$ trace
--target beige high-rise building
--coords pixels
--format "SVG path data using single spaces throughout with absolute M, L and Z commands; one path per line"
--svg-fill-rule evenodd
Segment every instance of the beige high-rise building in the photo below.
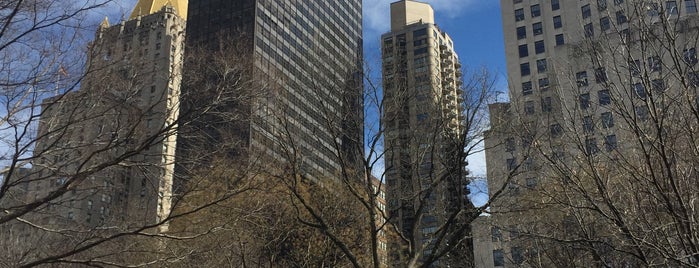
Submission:
M 85 75 L 79 90 L 44 100 L 38 128 L 37 141 L 34 153 L 36 158 L 29 176 L 26 194 L 21 198 L 24 203 L 40 202 L 45 204 L 21 217 L 27 223 L 16 223 L 25 234 L 8 236 L 20 239 L 9 244 L 14 249 L 23 250 L 17 243 L 23 242 L 34 248 L 24 253 L 41 255 L 41 247 L 72 246 L 71 241 L 97 234 L 88 230 L 99 230 L 105 234 L 112 230 L 124 231 L 135 226 L 156 225 L 167 218 L 171 209 L 174 164 L 176 120 L 178 116 L 179 98 L 184 47 L 185 20 L 180 14 L 186 14 L 186 1 L 165 1 L 141 0 L 128 21 L 111 26 L 106 18 L 96 31 L 95 40 L 89 44 Z M 157 229 L 146 230 L 152 232 L 163 231 L 168 227 L 165 223 Z M 67 237 L 72 237 L 70 242 L 60 243 Z
M 642 155 L 647 152 L 646 146 L 659 142 L 644 129 L 658 122 L 652 119 L 671 110 L 666 105 L 674 98 L 672 109 L 689 111 L 693 105 L 680 99 L 694 100 L 696 81 L 697 6 L 695 0 L 671 1 L 593 0 L 574 1 L 552 0 L 501 0 L 510 102 L 490 105 L 491 129 L 485 137 L 489 189 L 490 195 L 502 189 L 504 193 L 491 208 L 490 239 L 481 239 L 483 243 L 493 243 L 480 248 L 492 247 L 492 267 L 550 266 L 595 259 L 589 266 L 637 266 L 635 260 L 622 259 L 613 253 L 592 257 L 598 249 L 576 248 L 576 241 L 595 241 L 589 244 L 624 245 L 623 240 L 611 235 L 612 231 L 602 229 L 603 220 L 589 220 L 598 214 L 583 214 L 580 209 L 589 206 L 607 198 L 631 211 L 638 202 L 629 196 L 635 190 L 605 187 L 622 187 L 632 172 L 643 172 Z M 575 252 L 566 259 L 555 259 L 554 255 Z M 552 243 L 556 239 L 570 243 Z M 587 188 L 596 185 L 602 188 Z
M 462 114 L 463 92 L 461 88 L 461 66 L 451 38 L 435 24 L 433 8 L 428 4 L 415 1 L 399 1 L 391 4 L 391 32 L 382 35 L 383 82 L 385 109 L 384 122 L 386 131 L 384 145 L 386 164 L 386 180 L 388 209 L 390 216 L 402 233 L 415 241 L 415 248 L 423 258 L 432 254 L 433 240 L 449 213 L 470 203 L 467 198 L 465 162 L 454 157 L 462 134 Z M 406 263 L 404 251 L 395 241 L 388 246 L 392 263 Z

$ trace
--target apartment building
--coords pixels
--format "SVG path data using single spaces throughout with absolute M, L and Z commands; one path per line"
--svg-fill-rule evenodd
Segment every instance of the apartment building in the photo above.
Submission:
M 89 44 L 85 74 L 79 90 L 43 100 L 34 153 L 35 159 L 27 176 L 16 176 L 9 178 L 13 184 L 27 181 L 23 195 L 15 197 L 23 204 L 41 204 L 20 219 L 24 222 L 11 225 L 21 225 L 22 234 L 11 236 L 20 240 L 10 242 L 10 250 L 20 250 L 16 255 L 40 256 L 52 248 L 70 246 L 70 242 L 137 226 L 160 226 L 145 231 L 158 232 L 167 230 L 167 224 L 163 224 L 171 210 L 172 192 L 176 138 L 174 132 L 179 109 L 179 94 L 184 46 L 185 19 L 180 16 L 186 13 L 185 1 L 155 1 L 140 0 L 129 20 L 111 26 L 106 18 L 96 31 L 94 41 Z M 6 207 L 8 212 L 16 207 Z
M 386 131 L 384 145 L 386 156 L 386 181 L 388 208 L 391 218 L 403 234 L 416 243 L 412 250 L 418 251 L 422 259 L 428 259 L 433 252 L 437 232 L 452 212 L 460 210 L 471 203 L 467 198 L 465 161 L 457 157 L 461 142 L 463 98 L 461 65 L 455 52 L 452 39 L 436 25 L 433 8 L 428 4 L 416 1 L 399 1 L 391 4 L 391 31 L 382 35 L 383 84 L 385 109 L 384 122 Z M 395 241 L 388 245 L 392 263 L 406 263 L 405 248 Z
M 646 233 L 643 229 L 651 226 L 663 229 L 658 222 L 650 221 L 640 225 L 640 213 L 630 212 L 658 209 L 658 203 L 646 202 L 665 190 L 663 186 L 652 190 L 640 188 L 647 178 L 653 177 L 656 164 L 642 159 L 661 159 L 659 147 L 670 146 L 675 153 L 673 159 L 689 152 L 680 143 L 694 140 L 678 124 L 691 127 L 697 123 L 684 117 L 696 111 L 696 70 L 697 9 L 695 0 L 677 1 L 641 1 L 607 0 L 582 1 L 538 0 L 501 0 L 510 103 L 498 103 L 490 105 L 491 129 L 486 136 L 486 156 L 490 194 L 504 188 L 504 193 L 491 208 L 493 213 L 491 226 L 493 265 L 497 267 L 511 267 L 594 262 L 598 265 L 637 265 L 646 261 L 670 261 L 661 255 L 693 251 L 685 248 L 673 253 L 658 253 L 642 247 L 634 249 L 648 254 L 641 258 L 624 257 L 622 252 L 633 239 L 620 238 L 607 227 L 628 228 L 627 235 Z M 697 194 L 685 191 L 678 200 L 667 200 L 666 208 L 681 204 L 681 198 Z M 686 159 L 665 166 L 682 169 L 694 164 Z M 603 217 L 607 210 L 623 210 L 613 222 Z M 690 175 L 683 178 L 689 189 L 695 189 Z M 595 244 L 618 248 L 605 253 Z M 669 145 L 661 140 L 670 138 L 681 142 Z M 591 245 L 571 242 L 566 244 L 555 241 L 588 241 Z M 589 213 L 581 212 L 583 207 L 589 207 Z M 662 247 L 674 247 L 672 241 Z

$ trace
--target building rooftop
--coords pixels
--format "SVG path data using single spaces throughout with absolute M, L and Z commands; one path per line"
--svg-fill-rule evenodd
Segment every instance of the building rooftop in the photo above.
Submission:
M 434 15 L 434 11 L 430 5 L 426 3 L 408 0 L 404 0 L 392 3 L 391 4 L 391 31 L 396 31 L 400 30 L 406 26 L 419 22 L 433 24 L 435 23 Z
M 185 19 L 187 18 L 187 12 L 188 0 L 139 0 L 131 14 L 129 18 L 130 20 L 141 16 L 149 15 L 161 10 L 164 6 L 170 6 L 174 8 L 179 16 Z

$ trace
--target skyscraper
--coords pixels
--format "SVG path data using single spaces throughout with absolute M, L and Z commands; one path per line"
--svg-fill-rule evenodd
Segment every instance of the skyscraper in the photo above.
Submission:
M 458 157 L 462 142 L 463 98 L 461 65 L 455 52 L 452 39 L 435 24 L 433 8 L 428 4 L 415 1 L 399 1 L 391 4 L 391 32 L 382 35 L 383 82 L 385 110 L 384 121 L 386 131 L 384 145 L 386 164 L 386 177 L 388 208 L 391 218 L 403 234 L 409 237 L 415 243 L 414 247 L 425 259 L 432 255 L 439 232 L 449 232 L 441 228 L 451 213 L 471 204 L 467 198 L 465 162 Z M 393 263 L 407 263 L 402 247 L 394 240 L 390 247 Z
M 239 150 L 261 151 L 271 158 L 283 161 L 293 155 L 300 156 L 299 168 L 307 175 L 318 178 L 336 176 L 341 169 L 341 162 L 359 157 L 363 146 L 362 119 L 362 8 L 360 0 L 328 1 L 296 1 L 248 0 L 226 1 L 201 0 L 189 2 L 188 37 L 188 52 L 200 49 L 209 51 L 224 50 L 234 51 L 250 68 L 249 76 L 264 84 L 258 86 L 256 92 L 246 92 L 252 94 L 263 92 L 263 96 L 254 96 L 249 101 L 226 105 L 242 116 L 233 122 L 216 123 L 209 119 L 203 120 L 193 127 L 209 134 L 210 138 L 202 143 L 214 145 L 232 137 L 239 142 L 238 148 L 228 154 L 240 154 Z M 202 89 L 192 86 L 184 95 L 197 95 Z M 183 150 L 198 151 L 184 139 Z M 205 95 L 198 101 L 207 101 Z M 184 99 L 185 105 L 191 100 Z
M 80 234 L 87 238 L 94 234 L 90 232 L 108 226 L 114 230 L 126 230 L 134 226 L 160 226 L 160 230 L 147 230 L 155 232 L 165 230 L 168 226 L 162 223 L 170 215 L 176 141 L 174 133 L 179 110 L 179 92 L 184 46 L 184 34 L 185 20 L 178 14 L 186 14 L 186 10 L 176 10 L 175 6 L 186 8 L 181 2 L 163 1 L 159 2 L 140 0 L 130 20 L 111 26 L 106 18 L 95 32 L 95 40 L 89 44 L 85 75 L 78 90 L 43 100 L 31 172 L 22 179 L 29 182 L 22 203 L 39 206 L 21 217 L 32 224 L 47 226 L 46 230 L 28 229 L 17 237 L 33 249 L 30 254 L 43 254 L 41 250 L 72 245 L 64 238 Z
M 511 102 L 490 105 L 491 129 L 485 140 L 490 194 L 502 189 L 504 193 L 492 207 L 493 262 L 495 267 L 545 266 L 561 261 L 560 257 L 568 253 L 564 263 L 600 266 L 637 266 L 652 259 L 660 263 L 666 260 L 651 249 L 636 248 L 636 254 L 644 254 L 648 259 L 634 259 L 619 253 L 638 241 L 627 237 L 642 236 L 648 244 L 657 233 L 655 243 L 671 249 L 682 243 L 682 235 L 670 235 L 664 229 L 668 222 L 682 222 L 682 219 L 642 220 L 653 209 L 681 206 L 683 200 L 669 200 L 663 205 L 650 201 L 668 188 L 642 188 L 646 180 L 660 166 L 643 159 L 663 159 L 663 150 L 648 149 L 673 147 L 674 156 L 685 160 L 667 162 L 664 168 L 675 169 L 694 165 L 681 145 L 662 141 L 669 136 L 687 143 L 691 135 L 675 124 L 696 125 L 697 121 L 681 117 L 694 112 L 696 104 L 696 35 L 697 15 L 696 1 L 626 1 L 620 0 L 574 1 L 502 0 L 501 5 Z M 553 242 L 562 240 L 602 244 L 618 252 L 611 253 L 575 242 L 565 245 Z M 606 209 L 624 211 L 624 215 L 609 222 Z M 690 179 L 687 188 L 696 189 L 696 179 Z M 670 180 L 684 181 L 669 174 L 664 174 Z M 614 228 L 626 229 L 624 234 L 615 233 Z M 668 235 L 678 240 L 667 242 Z M 632 211 L 647 211 L 635 215 Z

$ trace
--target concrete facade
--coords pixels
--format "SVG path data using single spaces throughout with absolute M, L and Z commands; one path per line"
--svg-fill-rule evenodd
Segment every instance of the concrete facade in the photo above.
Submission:
M 494 267 L 547 266 L 558 260 L 546 260 L 543 252 L 555 250 L 540 244 L 532 236 L 525 238 L 520 234 L 539 234 L 548 230 L 551 234 L 572 235 L 568 224 L 573 214 L 544 201 L 572 186 L 561 173 L 581 173 L 590 168 L 612 172 L 619 160 L 631 163 L 643 145 L 637 144 L 634 129 L 645 124 L 644 118 L 653 107 L 646 97 L 651 87 L 655 88 L 659 104 L 661 94 L 694 94 L 692 84 L 679 81 L 691 80 L 696 48 L 690 40 L 696 38 L 696 1 L 665 1 L 657 3 L 619 0 L 577 1 L 501 0 L 501 6 L 511 103 L 498 103 L 490 106 L 491 128 L 486 137 L 486 157 L 490 194 L 504 188 L 504 193 L 493 206 L 491 233 L 493 244 L 492 257 Z M 653 37 L 643 36 L 648 31 L 663 31 L 662 20 L 676 22 L 679 27 L 668 30 L 676 38 L 671 45 L 660 35 Z
M 97 235 L 99 229 L 106 234 L 110 229 L 123 230 L 136 226 L 161 225 L 146 231 L 158 232 L 167 230 L 167 224 L 160 224 L 168 218 L 171 207 L 176 140 L 174 132 L 179 110 L 179 94 L 184 46 L 184 33 L 185 21 L 171 5 L 162 5 L 141 16 L 112 26 L 105 20 L 96 31 L 95 40 L 89 45 L 86 71 L 80 90 L 60 95 L 43 101 L 34 154 L 36 158 L 26 178 L 15 176 L 18 182 L 27 181 L 26 192 L 16 198 L 23 204 L 45 203 L 22 217 L 23 223 L 13 223 L 22 230 L 21 243 L 11 245 L 11 250 L 28 250 L 23 253 L 41 255 L 43 250 L 63 246 L 64 236 L 79 239 Z

